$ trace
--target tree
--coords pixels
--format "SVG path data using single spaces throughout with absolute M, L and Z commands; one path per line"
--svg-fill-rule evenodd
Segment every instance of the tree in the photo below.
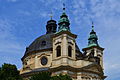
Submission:
M 48 72 L 40 72 L 42 73 L 35 74 L 29 79 L 32 80 L 72 80 L 70 76 L 66 75 L 63 75 L 61 74 L 57 76 L 52 76 L 51 78 L 51 74 Z
M 16 67 L 15 65 L 9 64 L 4 63 L 0 69 L 0 80 L 22 80 L 22 78 L 19 74 L 19 72 Z
M 35 74 L 29 79 L 32 80 L 50 80 L 51 76 L 52 75 L 48 72 L 41 72 L 37 74 Z
M 64 75 L 60 74 L 59 76 L 55 76 L 51 77 L 51 79 L 49 80 L 72 80 L 72 78 L 70 76 L 66 75 Z

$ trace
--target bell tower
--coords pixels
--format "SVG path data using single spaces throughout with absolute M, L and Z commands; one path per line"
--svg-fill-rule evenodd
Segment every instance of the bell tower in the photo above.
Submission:
M 77 35 L 71 33 L 70 30 L 70 26 L 69 28 L 70 23 L 68 17 L 65 12 L 65 8 L 63 8 L 63 12 L 61 16 L 60 15 L 60 19 L 58 23 L 59 27 L 58 26 L 58 31 L 54 34 L 53 39 L 53 49 L 52 64 L 53 69 L 54 67 L 69 66 L 74 66 L 75 64 L 76 57 L 74 56 L 76 55 L 75 52 L 76 54 L 75 49 L 75 44 L 76 46 L 75 40 L 77 36 Z
M 94 26 L 92 22 L 92 29 L 89 36 L 88 41 L 88 45 L 85 49 L 84 47 L 83 50 L 85 56 L 87 60 L 94 62 L 99 65 L 101 65 L 102 69 L 103 67 L 103 52 L 104 48 L 100 47 L 98 43 L 98 38 L 95 31 L 94 30 Z

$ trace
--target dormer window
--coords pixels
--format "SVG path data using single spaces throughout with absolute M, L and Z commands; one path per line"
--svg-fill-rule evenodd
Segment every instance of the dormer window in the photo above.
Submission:
M 47 45 L 46 44 L 46 41 L 42 41 L 41 44 L 43 46 Z

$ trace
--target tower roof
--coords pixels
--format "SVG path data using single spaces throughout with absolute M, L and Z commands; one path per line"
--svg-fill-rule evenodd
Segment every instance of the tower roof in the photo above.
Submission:
M 65 12 L 65 6 L 64 4 L 63 12 L 61 16 L 60 15 L 60 19 L 58 23 L 59 27 L 58 28 L 58 32 L 63 31 L 70 31 L 69 24 L 70 26 L 70 23 L 68 17 Z
M 94 26 L 92 22 L 92 29 L 89 36 L 88 41 L 88 46 L 86 47 L 99 46 L 98 41 L 97 42 L 98 38 L 95 31 L 94 30 Z
M 92 22 L 92 29 L 89 35 L 88 42 L 88 43 L 87 47 L 82 49 L 83 51 L 88 50 L 92 48 L 97 48 L 101 50 L 104 50 L 104 48 L 100 47 L 98 43 L 98 38 L 95 31 L 94 30 L 94 26 Z

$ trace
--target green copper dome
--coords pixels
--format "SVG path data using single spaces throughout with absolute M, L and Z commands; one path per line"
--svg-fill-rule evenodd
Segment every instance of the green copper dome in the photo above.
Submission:
M 93 28 L 92 31 L 90 33 L 88 40 L 94 39 L 98 40 L 96 33 L 96 31 L 95 33 Z
M 94 26 L 92 26 L 92 31 L 90 33 L 88 40 L 88 46 L 86 47 L 98 46 L 99 46 L 98 43 L 97 39 L 98 41 L 98 38 L 95 31 L 94 30 Z
M 58 24 L 65 22 L 65 23 L 69 23 L 69 21 L 68 16 L 64 13 L 63 12 L 62 16 L 61 16 L 59 21 Z
M 64 11 L 60 17 L 60 19 L 58 23 L 59 27 L 58 28 L 58 32 L 65 31 L 70 31 L 70 26 L 69 28 L 70 23 L 68 17 L 65 12 L 66 11 Z M 64 10 L 66 9 L 62 9 Z

